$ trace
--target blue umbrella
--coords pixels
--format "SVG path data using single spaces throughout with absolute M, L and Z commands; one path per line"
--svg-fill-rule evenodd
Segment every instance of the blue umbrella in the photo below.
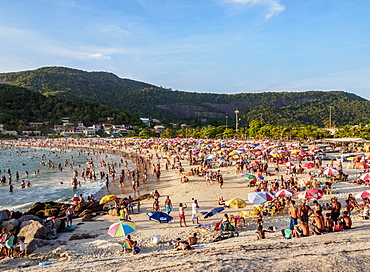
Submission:
M 173 218 L 173 217 L 163 212 L 158 211 L 154 211 L 146 214 L 150 220 L 154 220 L 160 223 L 166 223 L 170 222 Z
M 216 207 L 218 208 L 214 208 L 205 215 L 204 218 L 207 218 L 212 216 L 224 210 L 226 208 L 224 207 Z

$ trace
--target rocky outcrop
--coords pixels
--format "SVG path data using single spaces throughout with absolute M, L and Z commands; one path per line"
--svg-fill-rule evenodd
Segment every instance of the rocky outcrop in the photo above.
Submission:
M 4 210 L 0 211 L 0 223 L 5 220 L 8 220 L 10 216 L 10 212 L 7 210 Z
M 86 233 L 76 233 L 72 235 L 69 240 L 73 240 L 88 239 L 95 238 L 99 235 L 93 235 Z
M 21 227 L 18 236 L 22 236 L 25 237 L 25 242 L 28 243 L 34 238 L 45 239 L 47 238 L 47 228 L 39 222 L 38 221 L 30 220 L 27 223 L 27 225 L 23 225 L 22 227 L 23 222 L 21 225 Z
M 2 221 L 0 225 L 0 229 L 4 229 L 8 232 L 9 231 L 15 231 L 19 225 L 19 221 L 16 219 L 8 219 L 10 220 Z

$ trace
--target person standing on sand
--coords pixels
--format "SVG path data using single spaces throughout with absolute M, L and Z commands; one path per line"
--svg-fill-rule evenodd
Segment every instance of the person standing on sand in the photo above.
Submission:
M 294 226 L 298 224 L 298 209 L 299 208 L 295 207 L 295 202 L 293 199 L 291 202 L 291 205 L 288 210 L 288 214 L 289 214 L 291 218 L 290 219 L 290 227 L 288 227 L 292 230 L 294 230 Z
M 180 224 L 181 228 L 182 226 L 182 222 L 183 222 L 185 227 L 187 227 L 185 217 L 185 210 L 187 207 L 186 203 L 182 204 L 184 203 L 180 203 L 179 206 L 179 210 Z
M 199 212 L 199 206 L 197 200 L 193 200 L 192 205 L 192 223 L 195 224 L 199 224 L 198 220 L 198 216 L 197 216 Z M 196 219 L 196 223 L 194 222 Z
M 72 226 L 72 220 L 74 216 L 74 212 L 73 205 L 70 205 L 67 209 L 65 213 L 66 213 L 67 221 L 67 226 Z
M 304 200 L 306 199 L 302 200 L 302 203 L 299 209 L 299 216 L 304 223 L 308 224 L 310 212 L 312 212 L 312 209 L 308 206 L 306 204 L 306 200 Z
M 168 215 L 169 215 L 172 210 L 172 208 L 173 208 L 171 199 L 170 199 L 168 195 L 165 201 L 165 208 Z
M 340 216 L 341 205 L 342 204 L 338 202 L 336 198 L 332 198 L 331 201 L 332 202 L 331 217 L 333 221 L 337 222 L 338 217 Z

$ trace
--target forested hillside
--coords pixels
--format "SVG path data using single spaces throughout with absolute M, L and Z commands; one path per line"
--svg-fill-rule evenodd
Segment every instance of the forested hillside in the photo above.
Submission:
M 6 73 L 0 74 L 0 81 L 10 84 L 25 87 L 48 96 L 54 95 L 61 98 L 87 100 L 101 103 L 110 107 L 134 113 L 142 117 L 165 119 L 175 122 L 195 122 L 206 124 L 211 123 L 225 124 L 227 115 L 230 124 L 235 123 L 235 110 L 239 109 L 240 124 L 245 125 L 254 119 L 276 125 L 307 124 L 323 126 L 329 117 L 329 107 L 332 106 L 332 120 L 342 125 L 347 124 L 356 124 L 360 122 L 369 122 L 369 103 L 364 99 L 354 94 L 340 91 L 276 92 L 254 93 L 247 93 L 231 95 L 223 94 L 186 92 L 162 88 L 149 84 L 128 79 L 122 79 L 111 73 L 103 72 L 87 72 L 79 70 L 61 67 L 45 67 L 36 70 L 12 73 Z
M 70 117 L 71 122 L 83 121 L 85 125 L 90 125 L 94 123 L 107 123 L 107 117 L 113 117 L 113 120 L 109 123 L 120 124 L 142 125 L 141 121 L 138 116 L 133 114 L 116 109 L 112 109 L 100 103 L 80 100 L 70 100 L 54 97 L 56 96 L 45 96 L 37 92 L 32 91 L 25 88 L 8 85 L 4 84 L 0 84 L 0 123 L 5 125 L 6 129 L 16 129 L 20 126 L 28 125 L 29 122 L 41 122 L 48 121 L 52 124 L 61 124 L 61 117 Z

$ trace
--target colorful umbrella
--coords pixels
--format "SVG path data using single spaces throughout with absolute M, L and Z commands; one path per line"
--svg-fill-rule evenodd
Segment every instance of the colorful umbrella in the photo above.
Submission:
M 136 225 L 135 223 L 129 220 L 125 220 L 123 221 L 119 221 L 111 225 L 107 233 L 113 237 L 122 237 L 127 235 L 135 231 Z
M 370 173 L 364 173 L 366 174 L 362 174 L 360 177 L 361 180 L 365 181 L 369 181 L 370 179 Z
M 252 204 L 257 205 L 261 205 L 268 201 L 271 201 L 274 197 L 269 193 L 257 192 L 253 192 L 248 194 L 248 199 Z
M 225 202 L 225 206 L 227 206 L 233 208 L 243 208 L 247 206 L 247 203 L 243 200 L 239 198 L 234 198 Z
M 101 199 L 99 203 L 100 204 L 104 204 L 108 202 L 112 201 L 118 197 L 115 195 L 107 195 L 102 198 Z
M 354 197 L 359 199 L 362 198 L 369 198 L 370 196 L 370 192 L 368 191 L 364 191 L 362 192 L 361 192 Z
M 314 168 L 315 164 L 312 162 L 308 162 L 303 165 L 304 168 L 308 168 L 309 169 Z
M 249 174 L 244 176 L 248 179 L 252 179 L 256 178 L 256 176 Z
M 279 197 L 282 198 L 287 197 L 291 197 L 293 196 L 293 192 L 289 190 L 285 189 L 283 189 L 279 191 L 275 194 L 275 197 Z

